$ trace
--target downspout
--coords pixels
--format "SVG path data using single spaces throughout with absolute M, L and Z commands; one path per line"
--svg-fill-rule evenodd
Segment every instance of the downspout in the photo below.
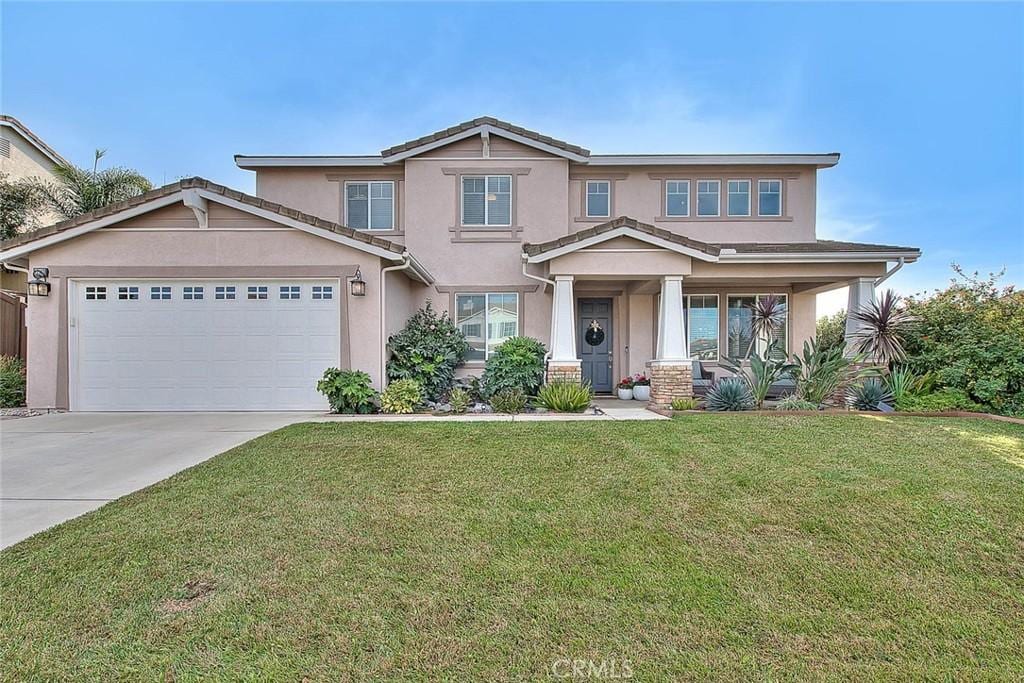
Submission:
M 386 387 L 387 383 L 386 372 L 386 355 L 387 347 L 386 328 L 385 305 L 386 301 L 385 296 L 386 274 L 390 272 L 395 272 L 405 270 L 411 267 L 411 259 L 407 250 L 401 253 L 402 263 L 398 265 L 383 268 L 380 272 L 379 297 L 379 310 L 381 349 L 380 369 L 381 385 L 382 390 Z
M 899 257 L 897 265 L 892 269 L 888 271 L 882 276 L 876 279 L 874 283 L 874 287 L 878 287 L 902 268 L 905 264 L 905 257 Z
M 522 272 L 525 277 L 551 286 L 553 292 L 556 283 L 552 280 L 539 276 L 531 274 L 527 271 L 528 261 L 528 256 L 524 252 L 521 256 L 522 260 Z M 548 361 L 552 352 L 549 348 L 543 358 L 545 369 L 547 368 Z M 551 324 L 553 330 L 554 322 L 554 304 L 552 304 L 552 320 Z
M 21 272 L 27 275 L 31 273 L 28 269 L 13 265 L 11 262 L 4 262 L 0 263 L 5 269 L 16 272 Z

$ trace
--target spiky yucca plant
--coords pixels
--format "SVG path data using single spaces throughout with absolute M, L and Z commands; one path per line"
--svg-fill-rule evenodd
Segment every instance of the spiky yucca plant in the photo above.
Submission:
M 718 381 L 710 388 L 705 398 L 705 408 L 710 411 L 744 411 L 754 409 L 754 399 L 747 384 L 740 378 L 730 377 Z
M 854 336 L 854 346 L 857 351 L 863 353 L 889 368 L 907 356 L 903 345 L 902 334 L 917 319 L 900 305 L 900 298 L 891 289 L 885 291 L 880 298 L 849 313 L 850 318 L 858 323 L 858 330 Z

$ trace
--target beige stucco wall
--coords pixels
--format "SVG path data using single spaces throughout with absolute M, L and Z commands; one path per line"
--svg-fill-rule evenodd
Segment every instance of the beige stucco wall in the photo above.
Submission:
M 742 167 L 692 166 L 656 167 L 598 167 L 572 165 L 569 193 L 569 207 L 571 219 L 576 230 L 608 220 L 604 218 L 589 218 L 585 216 L 584 196 L 587 179 L 608 180 L 611 184 L 611 216 L 627 216 L 698 240 L 713 243 L 748 242 L 788 242 L 811 241 L 815 239 L 816 186 L 816 171 L 813 167 L 767 166 Z M 759 179 L 783 180 L 783 217 L 761 217 L 757 215 L 757 183 Z M 667 178 L 690 181 L 690 217 L 665 217 L 665 198 L 663 182 Z M 727 215 L 727 180 L 751 180 L 751 217 L 731 217 Z M 696 217 L 697 180 L 720 180 L 720 204 L 718 217 Z
M 48 298 L 30 297 L 27 316 L 30 333 L 28 368 L 28 405 L 38 408 L 67 407 L 67 280 L 79 276 L 143 278 L 231 277 L 246 278 L 301 277 L 337 277 L 342 280 L 339 301 L 342 323 L 340 357 L 344 366 L 366 370 L 380 386 L 379 272 L 382 260 L 375 256 L 298 230 L 282 229 L 280 225 L 220 206 L 211 210 L 210 229 L 187 229 L 178 223 L 184 214 L 178 205 L 132 220 L 132 228 L 102 229 L 30 254 L 31 265 L 50 267 L 53 292 Z M 358 266 L 367 285 L 367 297 L 350 297 L 344 280 Z M 394 286 L 401 301 L 401 286 Z
M 0 131 L 0 137 L 10 141 L 10 157 L 0 156 L 0 173 L 6 174 L 8 180 L 27 179 L 35 179 L 48 182 L 55 180 L 52 171 L 53 163 L 15 129 L 9 126 L 1 126 Z M 38 222 L 40 226 L 55 223 L 61 218 L 53 210 L 39 213 Z

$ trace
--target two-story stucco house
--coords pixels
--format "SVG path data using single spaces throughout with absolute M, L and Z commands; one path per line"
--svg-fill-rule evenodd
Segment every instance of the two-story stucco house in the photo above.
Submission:
M 64 158 L 31 130 L 15 117 L 0 113 L 0 173 L 7 181 L 26 180 L 35 180 L 54 181 L 53 166 L 69 164 Z M 0 289 L 25 292 L 25 274 L 0 267 Z M 55 211 L 48 210 L 37 215 L 38 223 L 43 225 L 57 221 L 60 217 Z
M 256 171 L 256 197 L 197 178 L 181 181 L 120 204 L 0 244 L 0 261 L 47 268 L 50 295 L 29 297 L 29 405 L 93 410 L 314 409 L 327 405 L 313 387 L 326 366 L 363 369 L 382 385 L 388 340 L 426 300 L 451 313 L 473 347 L 463 372 L 478 372 L 498 344 L 512 335 L 531 335 L 549 345 L 548 376 L 579 377 L 608 392 L 620 375 L 647 371 L 659 403 L 688 392 L 693 357 L 708 365 L 764 342 L 749 334 L 749 304 L 772 293 L 785 300 L 789 316 L 778 336 L 790 351 L 814 335 L 816 293 L 849 285 L 851 306 L 870 300 L 876 282 L 893 268 L 920 257 L 914 248 L 817 240 L 815 230 L 816 174 L 838 164 L 838 154 L 668 155 L 605 155 L 491 118 L 481 118 L 365 156 L 236 156 L 239 167 Z

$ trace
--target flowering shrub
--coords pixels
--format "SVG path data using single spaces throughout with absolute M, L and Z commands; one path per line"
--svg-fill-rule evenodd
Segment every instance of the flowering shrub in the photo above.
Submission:
M 625 376 L 627 377 L 622 378 L 617 385 L 617 389 L 632 389 L 634 385 L 634 378 L 630 376 Z
M 633 386 L 650 386 L 650 379 L 642 373 L 636 373 L 633 378 Z

